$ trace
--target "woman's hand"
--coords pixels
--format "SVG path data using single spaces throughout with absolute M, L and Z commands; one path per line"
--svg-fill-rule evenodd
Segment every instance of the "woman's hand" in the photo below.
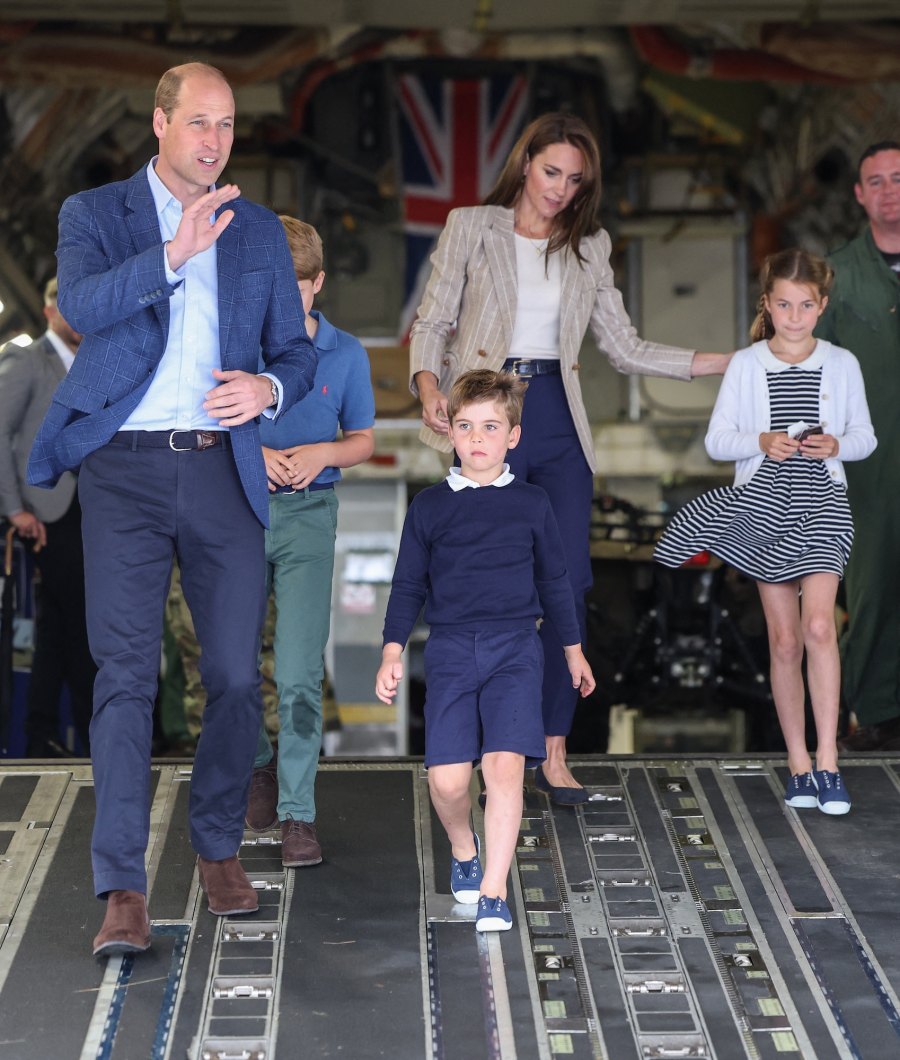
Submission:
M 592 671 L 584 655 L 580 644 L 564 646 L 564 651 L 568 668 L 570 673 L 573 688 L 578 689 L 581 697 L 586 697 L 596 689 L 596 683 Z
M 800 443 L 788 436 L 786 432 L 762 432 L 759 437 L 760 450 L 771 459 L 781 462 L 789 458 L 800 448 Z
M 691 364 L 691 378 L 704 376 L 724 374 L 734 354 L 734 353 L 694 352 Z
M 424 424 L 437 434 L 448 434 L 449 423 L 447 412 L 447 397 L 439 390 L 437 378 L 431 371 L 421 371 L 415 374 L 415 380 L 422 406 L 422 419 Z

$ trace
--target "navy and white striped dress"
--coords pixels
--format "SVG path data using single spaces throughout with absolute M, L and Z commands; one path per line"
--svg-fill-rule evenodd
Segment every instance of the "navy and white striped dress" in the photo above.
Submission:
M 853 537 L 853 525 L 845 486 L 832 478 L 824 461 L 802 457 L 799 452 L 781 462 L 766 457 L 751 479 L 742 486 L 717 488 L 694 499 L 676 513 L 657 545 L 653 558 L 667 566 L 676 568 L 700 551 L 707 550 L 751 578 L 766 582 L 792 581 L 813 573 L 831 572 L 841 576 L 848 560 Z M 786 369 L 766 372 L 770 403 L 772 431 L 782 431 L 800 419 L 810 424 L 820 423 L 819 400 L 822 368 L 812 369 L 791 366 Z

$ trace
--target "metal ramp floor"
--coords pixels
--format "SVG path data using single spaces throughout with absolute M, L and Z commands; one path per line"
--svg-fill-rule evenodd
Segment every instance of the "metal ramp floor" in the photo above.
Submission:
M 232 920 L 210 916 L 199 888 L 186 830 L 190 763 L 155 762 L 149 864 L 153 948 L 147 955 L 95 963 L 89 951 L 103 911 L 92 895 L 88 857 L 94 793 L 88 764 L 23 762 L 0 765 L 0 1056 L 6 1059 L 253 1060 L 324 1058 L 418 1060 L 576 1060 L 861 1058 L 883 1060 L 900 1055 L 900 756 L 872 757 L 841 762 L 854 808 L 843 818 L 783 807 L 784 767 L 768 758 L 579 758 L 573 766 L 593 798 L 578 809 L 555 807 L 529 787 L 510 893 L 515 929 L 502 935 L 477 936 L 471 907 L 455 906 L 448 885 L 449 848 L 429 806 L 424 770 L 418 760 L 324 760 L 318 777 L 319 828 L 326 861 L 313 869 L 283 870 L 277 834 L 247 835 L 240 856 L 261 897 L 258 915 Z

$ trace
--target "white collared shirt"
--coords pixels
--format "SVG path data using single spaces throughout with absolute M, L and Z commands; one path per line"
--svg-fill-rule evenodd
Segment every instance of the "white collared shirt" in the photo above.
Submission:
M 45 336 L 49 341 L 60 358 L 64 366 L 66 373 L 71 369 L 75 355 L 72 351 L 56 333 L 48 329 Z
M 169 325 L 165 350 L 145 396 L 122 426 L 124 430 L 204 429 L 223 430 L 221 423 L 202 408 L 205 394 L 218 384 L 211 371 L 221 368 L 218 295 L 217 250 L 215 241 L 208 249 L 190 257 L 176 272 L 171 270 L 164 255 L 167 280 L 178 285 L 169 299 Z M 148 164 L 146 172 L 159 221 L 161 240 L 166 241 L 174 238 L 182 216 L 182 206 L 155 172 L 155 158 Z
M 446 480 L 453 491 L 457 492 L 466 488 L 480 488 L 486 486 L 502 487 L 513 481 L 515 476 L 510 472 L 508 463 L 504 463 L 502 472 L 496 479 L 489 483 L 481 484 L 463 475 L 459 467 L 450 467 Z
M 167 281 L 177 285 L 169 299 L 169 325 L 165 351 L 146 393 L 138 406 L 122 426 L 122 430 L 228 430 L 219 420 L 209 415 L 203 407 L 206 393 L 221 383 L 211 373 L 222 367 L 219 332 L 217 245 L 214 241 L 208 249 L 192 256 L 175 271 L 171 270 L 164 250 L 163 259 Z M 148 164 L 146 171 L 159 222 L 161 238 L 165 242 L 175 237 L 183 212 L 182 206 L 156 174 L 156 155 Z M 274 382 L 278 396 L 277 407 L 263 409 L 263 417 L 272 418 L 281 407 L 282 383 L 268 372 L 261 372 Z

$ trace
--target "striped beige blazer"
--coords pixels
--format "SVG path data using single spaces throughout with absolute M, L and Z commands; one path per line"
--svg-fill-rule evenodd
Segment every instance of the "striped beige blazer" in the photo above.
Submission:
M 417 396 L 414 375 L 425 369 L 437 376 L 441 392 L 446 394 L 460 373 L 477 367 L 499 370 L 507 357 L 516 317 L 516 259 L 513 210 L 496 206 L 480 206 L 452 210 L 432 256 L 432 273 L 410 334 L 411 390 Z M 612 242 L 604 229 L 581 242 L 582 266 L 572 254 L 565 254 L 562 273 L 559 348 L 563 382 L 573 420 L 590 468 L 597 471 L 592 434 L 581 393 L 578 356 L 588 327 L 612 366 L 622 373 L 653 375 L 688 380 L 693 351 L 644 341 L 637 334 L 628 317 L 609 262 Z M 429 445 L 446 452 L 453 448 L 449 438 L 422 427 L 420 438 Z

